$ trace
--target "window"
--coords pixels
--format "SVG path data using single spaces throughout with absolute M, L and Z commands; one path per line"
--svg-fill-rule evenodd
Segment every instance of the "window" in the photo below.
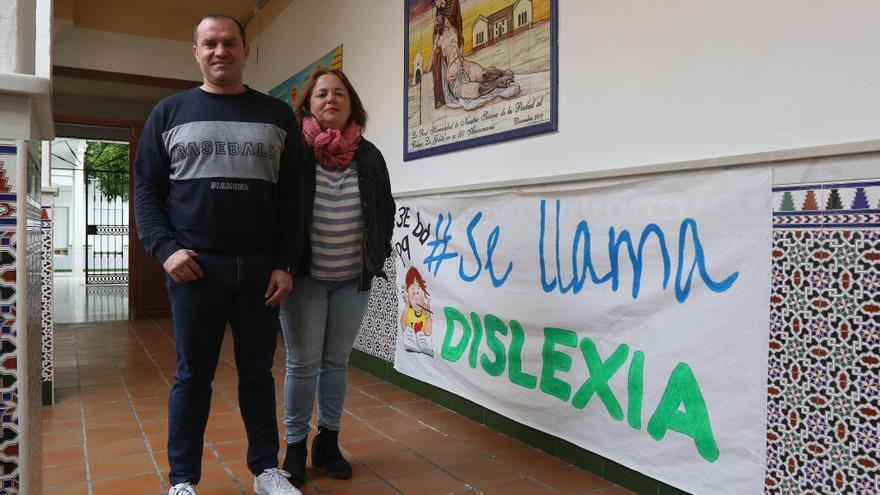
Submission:
M 484 43 L 485 33 L 483 32 L 478 32 L 476 35 L 476 44 L 479 45 L 483 44 Z
M 528 14 L 525 10 L 518 15 L 518 26 L 523 26 L 527 24 L 528 22 Z

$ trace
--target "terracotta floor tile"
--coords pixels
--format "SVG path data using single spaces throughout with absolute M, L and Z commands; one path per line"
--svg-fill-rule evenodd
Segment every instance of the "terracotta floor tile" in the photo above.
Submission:
M 87 429 L 101 428 L 105 428 L 113 426 L 131 424 L 134 420 L 134 412 L 129 408 L 116 410 L 111 413 L 96 415 L 86 415 L 84 423 Z
M 466 438 L 474 439 L 484 437 L 495 437 L 499 435 L 497 431 L 484 425 L 474 422 L 470 422 L 466 423 L 462 423 L 442 426 L 436 428 L 440 431 L 447 434 L 461 438 L 468 437 Z
M 168 435 L 167 430 L 167 426 L 163 423 L 161 423 L 162 428 L 151 431 L 146 433 L 148 442 L 149 442 L 151 448 L 155 451 L 162 451 L 167 449 L 167 439 Z
M 345 398 L 345 410 L 356 411 L 371 407 L 384 406 L 388 404 L 375 398 L 366 396 L 360 396 L 356 398 Z
M 399 492 L 391 487 L 383 481 L 376 481 L 349 487 L 344 487 L 332 490 L 326 492 L 335 495 L 395 495 Z
M 92 495 L 157 495 L 163 492 L 163 488 L 158 476 L 154 473 L 145 474 L 117 479 L 107 480 L 94 482 L 92 486 Z
M 213 447 L 224 461 L 228 461 L 240 459 L 244 459 L 246 457 L 247 449 L 247 440 L 237 441 L 211 444 Z M 283 456 L 285 449 L 283 445 L 279 454 Z
M 452 436 L 430 429 L 418 430 L 420 431 L 402 433 L 393 435 L 395 439 L 409 448 L 414 449 L 421 449 L 444 445 L 459 443 L 458 439 Z
M 154 451 L 153 455 L 160 472 L 165 474 L 169 471 L 169 467 L 167 454 L 167 450 L 163 450 L 161 451 Z M 202 456 L 202 465 L 203 467 L 209 463 L 214 462 L 218 462 L 214 453 L 208 448 L 204 448 Z M 242 458 L 241 465 L 246 467 Z M 238 461 L 230 461 L 233 465 Z
M 65 434 L 67 432 L 77 432 L 82 430 L 82 424 L 79 417 L 73 418 L 65 419 L 43 423 L 43 435 Z
M 44 486 L 43 493 L 45 495 L 89 495 L 88 487 L 86 483 L 85 482 L 57 487 L 51 487 L 45 488 Z
M 552 488 L 530 479 L 523 478 L 518 480 L 506 481 L 498 484 L 482 487 L 481 490 L 485 495 L 543 495 L 556 493 Z
M 129 394 L 134 400 L 136 404 L 141 400 L 147 399 L 152 400 L 156 400 L 161 399 L 167 401 L 170 389 L 167 386 L 161 385 L 159 386 L 129 387 Z M 150 379 L 153 381 L 162 381 L 158 374 L 153 378 Z
M 382 420 L 373 420 L 368 423 L 375 428 L 380 430 L 387 435 L 391 436 L 395 436 L 398 434 L 407 434 L 423 430 L 431 429 L 431 427 L 413 419 L 405 418 L 394 418 L 396 419 Z
M 206 437 L 212 442 L 217 442 L 238 441 L 246 438 L 246 433 L 243 424 L 237 426 L 210 428 L 206 432 Z
M 468 443 L 479 450 L 493 455 L 500 451 L 527 447 L 527 445 L 521 442 L 500 433 L 494 433 L 477 437 L 463 436 L 459 437 L 461 441 Z
M 460 443 L 453 443 L 443 445 L 427 447 L 418 450 L 419 454 L 427 459 L 431 462 L 440 466 L 446 466 L 468 460 L 481 458 L 485 456 L 478 450 L 466 444 Z
M 237 480 L 245 486 L 248 487 L 253 483 L 253 475 L 247 467 L 245 459 L 240 459 L 227 462 L 226 463 L 227 468 L 232 472 L 232 479 Z M 164 473 L 167 475 L 167 461 Z
M 363 421 L 381 420 L 396 419 L 394 418 L 405 417 L 398 413 L 388 405 L 382 405 L 382 406 L 362 408 L 352 412 L 352 414 L 359 419 Z
M 356 441 L 372 437 L 378 434 L 373 426 L 354 420 L 352 420 L 347 423 L 343 423 L 340 430 L 340 443 Z
M 328 491 L 346 487 L 350 487 L 377 480 L 377 476 L 360 462 L 350 459 L 352 466 L 352 477 L 349 479 L 336 479 L 329 477 L 323 469 L 319 469 L 311 468 L 308 473 L 310 482 L 316 487 L 322 491 Z
M 446 473 L 438 470 L 431 470 L 431 471 L 416 473 L 386 480 L 396 488 L 405 494 L 422 495 L 437 495 L 455 493 L 462 491 L 470 491 L 465 484 Z
M 427 400 L 422 399 L 418 401 L 395 404 L 394 408 L 414 417 L 421 420 L 421 416 L 433 414 L 441 412 L 445 410 L 445 408 Z
M 359 458 L 360 461 L 382 478 L 389 478 L 429 470 L 435 469 L 435 466 L 420 456 L 412 452 L 407 451 L 393 454 L 385 454 L 373 456 L 366 458 Z
M 81 444 L 70 447 L 51 449 L 44 449 L 42 455 L 43 465 L 47 467 L 62 465 L 83 463 L 84 461 L 83 451 L 81 443 Z
M 636 493 L 619 486 L 615 485 L 613 486 L 599 489 L 588 492 L 589 495 L 634 495 Z
M 471 421 L 454 412 L 444 408 L 434 413 L 425 413 L 419 419 L 424 422 L 433 426 L 440 427 L 447 424 L 458 422 Z
M 421 397 L 405 390 L 398 390 L 375 395 L 374 397 L 388 404 L 395 405 L 417 402 L 423 400 Z
M 147 473 L 154 473 L 156 470 L 150 457 L 146 454 L 130 455 L 104 459 L 96 459 L 90 460 L 89 468 L 92 481 L 116 478 L 124 478 Z
M 386 393 L 393 392 L 402 391 L 402 389 L 390 383 L 383 381 L 363 386 L 359 389 L 364 393 L 373 396 L 377 396 Z
M 383 438 L 376 438 L 358 441 L 345 443 L 342 448 L 358 458 L 365 457 L 369 457 L 382 454 L 390 454 L 406 450 L 406 447 L 396 442 Z
M 127 424 L 115 424 L 105 428 L 86 430 L 86 444 L 90 449 L 94 446 L 125 439 L 136 440 L 142 440 L 142 434 L 140 429 L 132 417 Z
M 84 462 L 76 464 L 44 468 L 42 473 L 43 477 L 43 487 L 54 487 L 87 481 Z
M 147 449 L 142 438 L 139 436 L 136 438 L 131 438 L 87 444 L 89 459 L 94 459 L 115 457 L 129 455 L 146 453 Z
M 228 482 L 226 483 L 206 486 L 200 483 L 197 488 L 198 495 L 239 495 L 240 491 L 239 485 L 233 482 Z M 247 494 L 252 492 L 252 484 L 241 484 Z
M 502 451 L 494 455 L 496 459 L 517 469 L 525 473 L 532 475 L 569 466 L 565 461 L 539 450 L 528 447 L 524 448 Z
M 215 459 L 208 460 L 203 460 L 201 469 L 202 471 L 202 477 L 199 485 L 209 485 L 229 483 L 233 479 L 233 475 L 230 474 L 231 468 L 227 471 L 227 467 L 222 466 L 219 461 Z M 164 470 L 163 474 L 167 473 Z
M 584 493 L 588 490 L 611 487 L 612 483 L 606 480 L 573 466 L 548 471 L 539 475 L 534 476 L 534 478 L 564 493 Z
M 146 409 L 137 410 L 136 414 L 139 420 L 143 422 L 159 421 L 163 422 L 167 421 L 168 413 L 167 408 L 150 408 Z
M 476 458 L 456 464 L 448 465 L 444 469 L 456 477 L 477 488 L 510 480 L 515 480 L 521 477 L 520 473 L 515 469 L 509 466 L 488 458 Z
M 220 429 L 225 428 L 236 427 L 244 424 L 241 415 L 237 413 L 228 412 L 222 413 L 213 410 L 213 407 L 208 422 L 208 428 L 216 428 Z
M 60 415 L 66 416 L 72 414 L 79 414 L 80 406 L 79 402 L 63 402 L 55 400 L 55 403 L 50 406 L 44 406 L 42 412 L 43 419 L 64 419 L 57 415 Z M 55 367 L 58 371 L 58 360 L 56 357 L 55 362 L 56 366 Z M 61 377 L 56 377 L 56 384 L 60 378 Z

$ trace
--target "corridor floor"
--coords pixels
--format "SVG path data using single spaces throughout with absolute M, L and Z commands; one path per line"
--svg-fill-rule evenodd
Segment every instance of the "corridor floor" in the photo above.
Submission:
M 120 495 L 161 495 L 168 492 L 166 446 L 167 397 L 174 370 L 173 330 L 169 319 L 56 325 L 55 345 L 56 405 L 43 408 L 43 484 L 46 495 Z M 359 370 L 351 368 L 340 446 L 355 467 L 351 480 L 334 480 L 310 469 L 310 480 L 302 489 L 304 493 L 361 494 L 595 494 L 612 495 L 633 493 Z M 251 494 L 253 477 L 245 466 L 246 437 L 238 410 L 231 338 L 227 332 L 214 384 L 212 411 L 208 426 L 199 495 Z M 283 373 L 283 345 L 276 354 L 275 371 L 279 418 Z

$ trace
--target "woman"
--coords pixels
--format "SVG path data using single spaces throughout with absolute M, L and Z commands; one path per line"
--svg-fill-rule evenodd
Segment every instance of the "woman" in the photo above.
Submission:
M 302 218 L 295 232 L 291 270 L 294 275 L 294 290 L 282 304 L 280 316 L 286 344 L 285 416 L 287 451 L 283 467 L 291 474 L 291 482 L 297 487 L 305 482 L 306 442 L 316 392 L 318 399 L 318 430 L 312 445 L 312 466 L 326 469 L 329 476 L 342 479 L 351 477 L 351 466 L 342 456 L 337 445 L 347 379 L 347 362 L 369 298 L 372 276 L 386 277 L 381 268 L 390 254 L 395 204 L 391 194 L 388 172 L 383 156 L 373 144 L 360 135 L 367 122 L 367 114 L 356 92 L 343 72 L 319 67 L 310 77 L 295 112 L 301 125 L 306 151 L 297 186 Z

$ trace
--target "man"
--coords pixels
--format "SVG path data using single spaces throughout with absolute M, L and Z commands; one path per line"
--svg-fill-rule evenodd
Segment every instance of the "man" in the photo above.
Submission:
M 177 352 L 175 382 L 170 392 L 168 449 L 171 489 L 168 495 L 193 495 L 200 478 L 204 435 L 210 408 L 211 386 L 227 321 L 231 325 L 239 382 L 239 403 L 248 438 L 247 464 L 255 476 L 254 490 L 258 495 L 301 494 L 288 481 L 289 474 L 277 468 L 278 437 L 272 367 L 278 332 L 278 305 L 291 290 L 293 283 L 286 260 L 294 216 L 290 180 L 300 162 L 301 146 L 299 129 L 289 106 L 243 85 L 243 69 L 249 53 L 243 25 L 225 14 L 209 14 L 195 28 L 193 52 L 203 76 L 203 85 L 162 100 L 153 110 L 146 123 L 135 160 L 135 200 L 137 229 L 146 249 L 161 262 L 168 275 L 167 285 L 172 311 Z

